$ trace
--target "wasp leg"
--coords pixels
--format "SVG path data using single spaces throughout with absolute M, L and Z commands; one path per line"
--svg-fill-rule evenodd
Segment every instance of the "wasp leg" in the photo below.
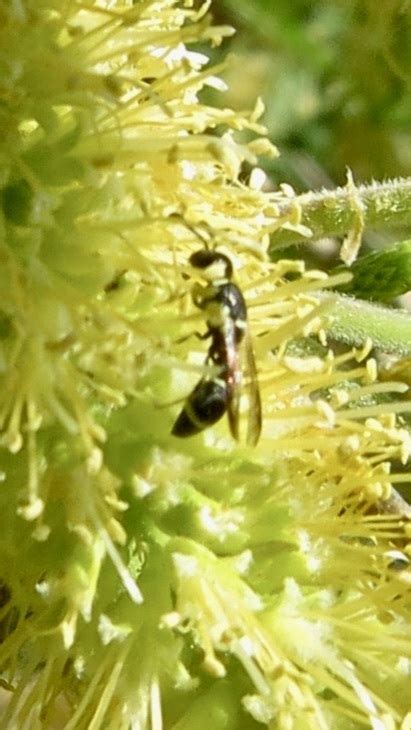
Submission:
M 163 402 L 158 401 L 154 399 L 153 399 L 152 403 L 153 403 L 155 409 L 167 409 L 174 406 L 184 402 L 186 401 L 186 396 L 182 396 L 178 398 L 171 401 Z
M 208 339 L 211 335 L 211 333 L 208 329 L 205 333 L 201 333 L 197 331 L 194 331 L 180 338 L 175 341 L 175 344 L 180 344 L 188 340 L 192 337 L 195 337 L 200 340 L 204 340 Z

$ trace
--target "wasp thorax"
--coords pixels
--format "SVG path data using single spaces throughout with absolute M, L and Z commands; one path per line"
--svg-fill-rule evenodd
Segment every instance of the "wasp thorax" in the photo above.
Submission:
M 233 268 L 232 263 L 226 255 L 216 251 L 205 249 L 201 249 L 190 256 L 190 264 L 196 268 L 201 269 L 204 278 L 211 282 L 231 279 L 233 272 Z

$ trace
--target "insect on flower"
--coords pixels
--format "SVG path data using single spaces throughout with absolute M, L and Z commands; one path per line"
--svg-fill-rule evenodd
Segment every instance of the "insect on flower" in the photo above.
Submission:
M 233 266 L 231 260 L 224 254 L 216 250 L 203 248 L 190 256 L 189 263 L 200 272 L 206 282 L 204 286 L 198 283 L 194 285 L 192 295 L 194 304 L 205 313 L 207 331 L 199 338 L 211 340 L 206 359 L 206 365 L 216 366 L 217 374 L 213 376 L 204 376 L 197 384 L 187 398 L 183 407 L 172 428 L 172 434 L 179 437 L 187 437 L 197 434 L 215 423 L 227 412 L 231 434 L 235 439 L 239 441 L 240 403 L 243 386 L 247 387 L 248 405 L 247 444 L 256 445 L 260 435 L 262 422 L 261 413 L 261 403 L 253 351 L 247 323 L 247 308 L 242 292 L 232 280 L 233 274 Z

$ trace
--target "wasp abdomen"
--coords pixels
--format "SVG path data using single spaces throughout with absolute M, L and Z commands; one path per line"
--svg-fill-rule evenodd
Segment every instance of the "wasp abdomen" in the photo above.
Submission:
M 201 379 L 188 397 L 184 406 L 173 426 L 172 434 L 179 437 L 188 437 L 198 433 L 217 422 L 224 414 L 227 409 L 228 401 L 228 392 L 226 384 L 215 380 L 207 380 Z

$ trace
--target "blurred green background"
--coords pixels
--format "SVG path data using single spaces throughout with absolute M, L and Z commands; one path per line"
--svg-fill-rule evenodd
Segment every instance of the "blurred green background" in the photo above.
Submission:
M 233 25 L 237 33 L 216 52 L 216 60 L 232 52 L 224 77 L 230 86 L 228 94 L 213 96 L 213 102 L 240 110 L 254 107 L 256 96 L 262 96 L 266 106 L 264 118 L 271 139 L 279 148 L 282 156 L 265 167 L 274 183 L 288 182 L 299 192 L 344 184 L 346 179 L 346 166 L 350 167 L 357 183 L 411 174 L 411 1 L 404 0 L 214 0 L 212 10 L 215 22 Z

